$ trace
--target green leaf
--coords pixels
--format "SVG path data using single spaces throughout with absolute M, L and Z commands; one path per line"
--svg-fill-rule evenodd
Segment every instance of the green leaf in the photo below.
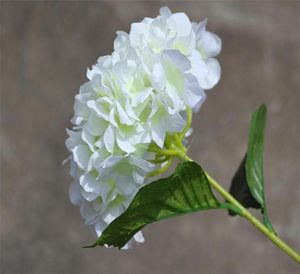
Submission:
M 247 208 L 251 208 L 262 209 L 261 205 L 258 203 L 252 194 L 247 183 L 246 172 L 246 168 L 245 166 L 247 154 L 246 154 L 243 159 L 231 182 L 231 185 L 229 193 L 237 199 L 243 206 Z M 229 215 L 233 216 L 237 215 L 236 211 L 229 210 Z
M 246 160 L 246 172 L 247 182 L 249 186 L 251 192 L 253 196 L 260 205 L 262 209 L 263 219 L 265 224 L 270 230 L 274 231 L 268 217 L 266 204 L 264 190 L 264 182 L 263 163 L 264 141 L 264 132 L 266 121 L 266 114 L 267 110 L 265 105 L 263 103 L 252 115 L 250 128 L 248 140 L 248 148 Z
M 102 246 L 107 245 L 121 248 L 139 231 L 148 224 L 161 220 L 193 212 L 204 210 L 222 208 L 220 204 L 212 193 L 208 180 L 204 172 L 200 166 L 194 162 L 185 162 L 178 165 L 173 175 L 169 177 L 158 180 L 147 185 L 140 189 L 126 211 L 112 222 L 104 231 L 94 245 L 88 247 Z
M 238 170 L 232 180 L 232 183 L 230 188 L 230 192 L 243 206 L 247 207 L 260 208 L 262 212 L 265 225 L 272 231 L 275 232 L 269 220 L 266 204 L 264 190 L 263 158 L 264 144 L 264 132 L 266 121 L 266 107 L 263 103 L 252 115 L 248 139 L 248 149 L 245 157 Z M 229 211 L 230 215 L 235 215 L 235 212 Z
M 252 115 L 248 143 L 248 150 L 246 160 L 246 174 L 247 180 L 250 190 L 252 194 L 260 205 L 264 208 L 265 207 L 264 186 L 263 163 L 264 137 L 264 131 L 266 120 L 266 105 L 261 105 Z

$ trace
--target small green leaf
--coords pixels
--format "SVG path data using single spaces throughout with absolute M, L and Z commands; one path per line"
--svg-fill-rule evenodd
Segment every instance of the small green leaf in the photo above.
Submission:
M 264 141 L 264 132 L 266 121 L 266 114 L 267 110 L 265 105 L 263 103 L 252 115 L 250 128 L 248 140 L 248 148 L 246 160 L 246 172 L 247 182 L 249 186 L 251 192 L 257 202 L 261 205 L 264 223 L 270 230 L 274 231 L 268 217 L 264 191 L 264 182 L 263 163 Z
M 158 180 L 147 185 L 140 189 L 126 211 L 112 222 L 104 231 L 94 245 L 88 247 L 102 246 L 107 245 L 121 248 L 139 231 L 148 224 L 161 220 L 185 214 L 203 210 L 223 208 L 212 193 L 208 180 L 204 172 L 200 166 L 194 162 L 185 162 L 178 165 L 173 175 L 169 177 Z
M 245 207 L 247 208 L 251 208 L 262 209 L 261 205 L 258 203 L 252 194 L 247 183 L 246 174 L 246 166 L 245 168 L 246 159 L 247 155 L 245 155 L 242 161 L 231 182 L 230 193 L 233 196 Z M 229 215 L 234 216 L 236 215 L 236 212 L 229 210 Z
M 249 185 L 252 194 L 260 205 L 264 208 L 265 207 L 264 188 L 263 162 L 264 136 L 264 131 L 266 120 L 266 109 L 265 105 L 261 105 L 252 115 L 248 143 L 248 150 L 246 160 L 246 171 L 247 181 Z
M 260 208 L 262 212 L 265 225 L 272 231 L 275 232 L 270 222 L 268 217 L 264 191 L 263 157 L 264 145 L 264 132 L 266 121 L 266 107 L 263 103 L 252 115 L 248 139 L 248 149 L 245 157 L 238 170 L 232 180 L 232 183 L 230 188 L 230 192 L 243 206 L 247 207 Z M 235 212 L 229 211 L 229 215 L 235 215 Z

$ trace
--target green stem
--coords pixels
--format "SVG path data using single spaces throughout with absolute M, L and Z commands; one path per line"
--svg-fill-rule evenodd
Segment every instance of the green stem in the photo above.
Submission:
M 300 254 L 298 253 L 294 250 L 282 240 L 273 232 L 270 230 L 261 222 L 254 216 L 242 205 L 228 192 L 208 174 L 206 172 L 206 175 L 208 179 L 211 186 L 228 202 L 239 209 L 240 211 L 240 215 L 245 218 L 260 231 L 268 238 L 278 247 L 289 256 L 299 264 L 300 264 Z M 187 161 L 191 161 L 193 160 L 186 155 L 185 155 L 180 159 L 183 160 Z
M 153 171 L 147 174 L 147 177 L 151 177 L 159 175 L 167 171 L 170 166 L 172 165 L 174 159 L 172 156 L 163 167 L 159 169 Z
M 157 164 L 161 164 L 169 160 L 169 157 L 164 156 L 164 157 L 157 159 L 150 160 L 151 163 Z
M 165 157 L 174 156 L 178 157 L 177 156 L 179 155 L 177 151 L 172 150 L 168 149 L 153 148 L 149 148 L 148 151 L 150 152 L 154 152 L 162 156 L 167 156 Z
M 185 136 L 191 125 L 192 121 L 192 113 L 191 109 L 187 107 L 186 110 L 187 117 L 187 121 L 185 126 L 182 132 L 181 132 L 179 137 L 181 138 L 179 139 L 183 139 Z
M 182 140 L 178 134 L 179 133 L 175 133 L 173 134 L 176 145 L 177 146 L 181 149 L 181 150 L 186 151 L 186 148 L 183 146 L 182 141 Z

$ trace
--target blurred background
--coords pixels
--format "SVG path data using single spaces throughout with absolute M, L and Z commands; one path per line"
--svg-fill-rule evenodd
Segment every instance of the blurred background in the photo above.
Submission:
M 1 132 L 1 273 L 8 273 L 299 273 L 300 268 L 291 260 L 244 220 L 228 217 L 227 213 L 222 211 L 198 213 L 153 224 L 144 229 L 146 244 L 136 245 L 129 251 L 122 251 L 112 248 L 81 249 L 82 245 L 95 241 L 94 235 L 84 226 L 77 207 L 71 204 L 68 197 L 68 186 L 71 180 L 67 166 L 60 165 L 68 155 L 64 143 L 66 137 L 65 128 L 69 128 L 73 110 L 73 101 L 80 85 L 86 81 L 86 69 L 94 64 L 99 56 L 111 53 L 116 30 L 129 31 L 131 22 L 142 20 L 146 16 L 155 17 L 161 7 L 167 5 L 174 11 L 185 11 L 191 19 L 198 21 L 208 18 L 208 29 L 218 34 L 223 39 L 223 49 L 219 58 L 223 71 L 220 83 L 209 92 L 207 100 L 193 122 L 194 131 L 190 156 L 200 163 L 228 189 L 232 177 L 242 158 L 246 148 L 250 114 L 260 103 L 265 102 L 268 107 L 268 122 L 266 134 L 265 169 L 267 199 L 271 221 L 283 239 L 300 251 L 300 91 L 300 1 L 91 1 L 87 2 L 60 1 L 10 1 L 1 3 Z

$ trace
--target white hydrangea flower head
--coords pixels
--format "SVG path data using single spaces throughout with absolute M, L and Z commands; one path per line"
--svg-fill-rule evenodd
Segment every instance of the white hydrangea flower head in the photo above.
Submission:
M 212 88 L 219 81 L 221 70 L 218 62 L 214 57 L 221 52 L 221 41 L 218 36 L 206 30 L 206 20 L 199 23 L 192 23 L 185 13 L 173 13 L 167 8 L 162 8 L 157 18 L 146 18 L 140 22 L 132 24 L 129 34 L 119 31 L 114 42 L 114 50 L 111 55 L 100 57 L 92 69 L 87 71 L 88 82 L 81 86 L 79 92 L 75 97 L 73 124 L 73 130 L 67 130 L 69 137 L 66 141 L 66 145 L 71 154 L 71 176 L 75 179 L 70 188 L 70 197 L 72 202 L 80 206 L 80 212 L 87 225 L 93 226 L 99 237 L 110 222 L 124 212 L 140 187 L 150 182 L 149 173 L 164 167 L 165 163 L 156 161 L 157 155 L 149 150 L 150 147 L 164 148 L 168 136 L 183 132 L 187 123 L 186 110 L 198 111 L 206 96 L 204 91 Z M 143 242 L 143 237 L 140 231 L 134 238 L 137 242 Z

